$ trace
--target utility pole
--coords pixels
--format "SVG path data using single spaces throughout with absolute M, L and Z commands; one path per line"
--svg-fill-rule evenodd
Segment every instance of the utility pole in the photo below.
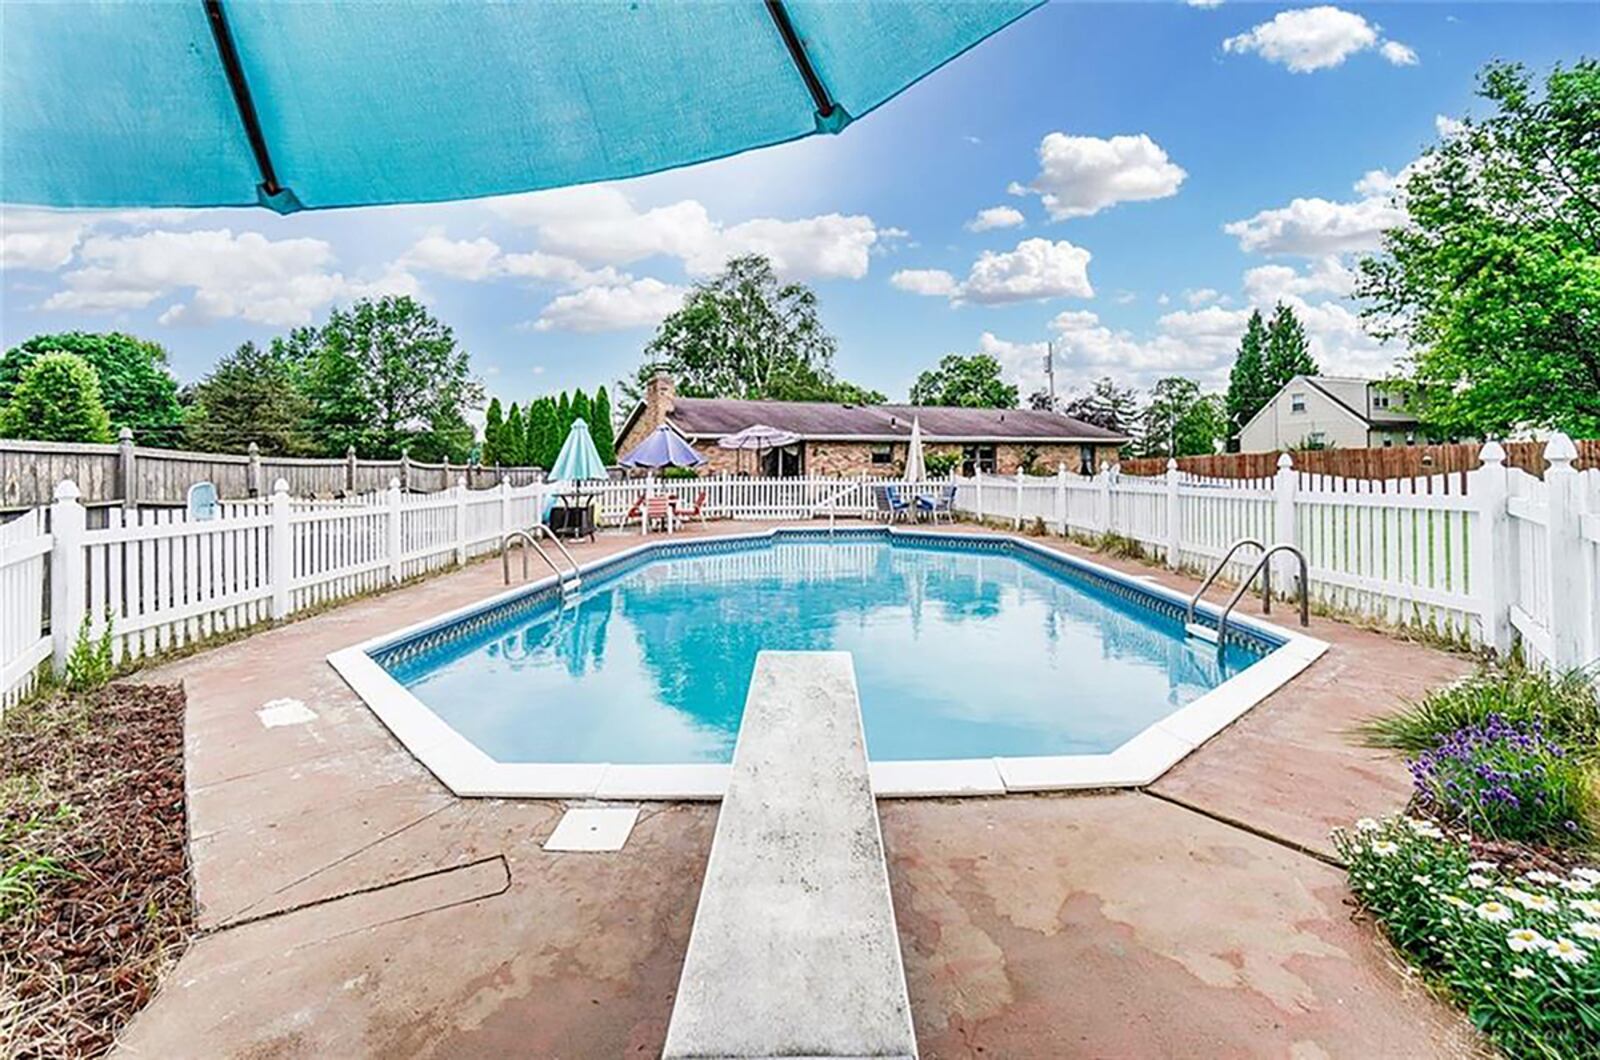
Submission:
M 1047 340 L 1047 351 L 1045 357 L 1045 370 L 1047 378 L 1047 385 L 1050 411 L 1055 412 L 1057 408 L 1056 394 L 1054 373 L 1053 340 Z

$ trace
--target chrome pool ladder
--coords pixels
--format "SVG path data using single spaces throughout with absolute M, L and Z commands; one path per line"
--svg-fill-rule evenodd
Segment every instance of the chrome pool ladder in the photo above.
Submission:
M 1253 538 L 1241 538 L 1232 544 L 1222 558 L 1212 569 L 1188 603 L 1185 619 L 1185 629 L 1188 634 L 1222 645 L 1224 639 L 1228 617 L 1257 575 L 1261 575 L 1264 614 L 1270 614 L 1272 594 L 1270 560 L 1277 552 L 1288 552 L 1297 559 L 1299 567 L 1299 620 L 1302 627 L 1309 626 L 1308 564 L 1303 552 L 1295 546 L 1287 543 L 1279 543 L 1268 547 Z M 1197 624 L 1194 620 L 1198 602 L 1238 551 L 1247 546 L 1255 547 L 1261 554 L 1248 574 L 1239 584 L 1219 616 L 1216 629 Z
M 531 546 L 546 563 L 557 577 L 559 590 L 563 599 L 581 586 L 580 568 L 566 547 L 549 528 L 541 524 L 536 524 L 526 530 L 520 529 L 509 532 L 502 540 L 500 548 L 504 582 L 507 586 L 511 583 L 510 568 L 510 545 L 519 540 L 525 543 L 522 549 L 522 576 L 525 581 L 528 576 L 528 555 L 527 546 Z M 538 541 L 538 537 L 545 537 L 555 545 L 570 567 L 570 575 L 559 567 Z

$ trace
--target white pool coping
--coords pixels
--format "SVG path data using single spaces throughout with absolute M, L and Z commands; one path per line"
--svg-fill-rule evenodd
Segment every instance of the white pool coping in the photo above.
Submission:
M 1228 623 L 1282 641 L 1279 647 L 1191 703 L 1157 721 L 1113 751 L 1105 754 L 868 762 L 874 793 L 880 797 L 941 797 L 1147 786 L 1317 660 L 1328 648 L 1328 643 L 1235 611 Z M 498 763 L 426 707 L 372 658 L 371 651 L 556 583 L 552 575 L 331 653 L 327 661 L 393 734 L 439 781 L 458 796 L 623 800 L 720 800 L 728 784 L 729 764 Z M 1059 559 L 1187 607 L 1187 594 L 1009 534 L 889 528 L 887 533 L 965 541 L 1003 541 L 1053 559 Z M 582 574 L 684 540 L 666 537 L 582 564 Z M 760 541 L 790 530 L 818 531 L 818 527 L 802 524 L 750 533 L 697 536 L 692 541 Z M 1216 620 L 1220 609 L 1202 600 L 1197 609 Z M 841 533 L 857 533 L 866 528 L 850 527 Z

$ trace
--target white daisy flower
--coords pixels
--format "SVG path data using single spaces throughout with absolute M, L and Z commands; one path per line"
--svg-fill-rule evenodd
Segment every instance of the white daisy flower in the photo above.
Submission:
M 1467 883 L 1471 886 L 1480 889 L 1487 889 L 1493 886 L 1493 881 L 1488 877 L 1478 873 L 1470 873 L 1467 878 Z
M 1393 855 L 1399 851 L 1399 846 L 1395 842 L 1384 840 L 1380 840 L 1373 843 L 1371 848 L 1374 853 L 1381 857 L 1388 857 Z
M 1600 884 L 1600 870 L 1584 867 L 1579 867 L 1572 870 L 1572 875 L 1587 882 L 1596 884 Z
M 1571 899 L 1569 904 L 1587 917 L 1600 919 L 1600 900 L 1590 899 Z
M 1513 952 L 1530 952 L 1545 949 L 1549 946 L 1549 941 L 1532 928 L 1519 928 L 1507 933 L 1507 944 Z
M 1509 921 L 1513 915 L 1512 909 L 1498 901 L 1491 900 L 1482 903 L 1475 907 L 1477 913 L 1481 918 L 1493 922 L 1502 922 Z
M 1464 909 L 1471 908 L 1470 903 L 1455 895 L 1451 895 L 1447 894 L 1442 896 L 1442 901 L 1454 907 Z
M 1413 818 L 1407 818 L 1407 823 L 1414 834 L 1430 838 L 1444 839 L 1442 831 L 1430 821 Z
M 1432 882 L 1429 876 L 1422 874 L 1413 874 L 1411 878 L 1412 882 L 1416 883 L 1423 886 L 1427 886 Z
M 1545 949 L 1549 955 L 1564 962 L 1574 964 L 1584 964 L 1588 959 L 1587 952 L 1568 939 L 1563 937 L 1547 943 Z
M 1469 863 L 1468 867 L 1470 871 L 1479 872 L 1484 872 L 1493 870 L 1498 868 L 1498 864 L 1491 861 L 1477 860 Z
M 1367 816 L 1356 821 L 1355 826 L 1356 830 L 1362 832 L 1370 832 L 1379 830 L 1382 826 L 1374 819 Z
M 1581 921 L 1571 924 L 1571 931 L 1578 937 L 1589 940 L 1600 940 L 1600 923 Z
M 1579 879 L 1561 881 L 1559 885 L 1564 889 L 1571 893 L 1586 894 L 1595 890 L 1595 884 L 1585 880 Z
M 1531 911 L 1546 913 L 1556 912 L 1559 908 L 1559 903 L 1556 899 L 1540 894 L 1528 894 L 1516 900 L 1525 908 Z
M 1536 973 L 1531 969 L 1525 966 L 1516 966 L 1510 972 L 1510 976 L 1514 979 L 1523 980 L 1533 978 Z
M 1559 884 L 1564 882 L 1561 876 L 1542 870 L 1536 870 L 1530 872 L 1525 875 L 1526 879 L 1534 882 L 1546 884 Z

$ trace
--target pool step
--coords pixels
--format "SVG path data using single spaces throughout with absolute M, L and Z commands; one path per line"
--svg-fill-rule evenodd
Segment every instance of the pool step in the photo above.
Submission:
M 876 808 L 868 774 L 857 689 L 849 652 L 762 652 L 757 659 L 663 1052 L 665 1060 L 698 1058 L 847 1057 L 913 1058 L 917 1055 Z
M 1216 629 L 1195 623 L 1186 623 L 1185 630 L 1187 635 L 1193 637 L 1207 641 L 1213 644 L 1218 643 L 1218 634 Z

